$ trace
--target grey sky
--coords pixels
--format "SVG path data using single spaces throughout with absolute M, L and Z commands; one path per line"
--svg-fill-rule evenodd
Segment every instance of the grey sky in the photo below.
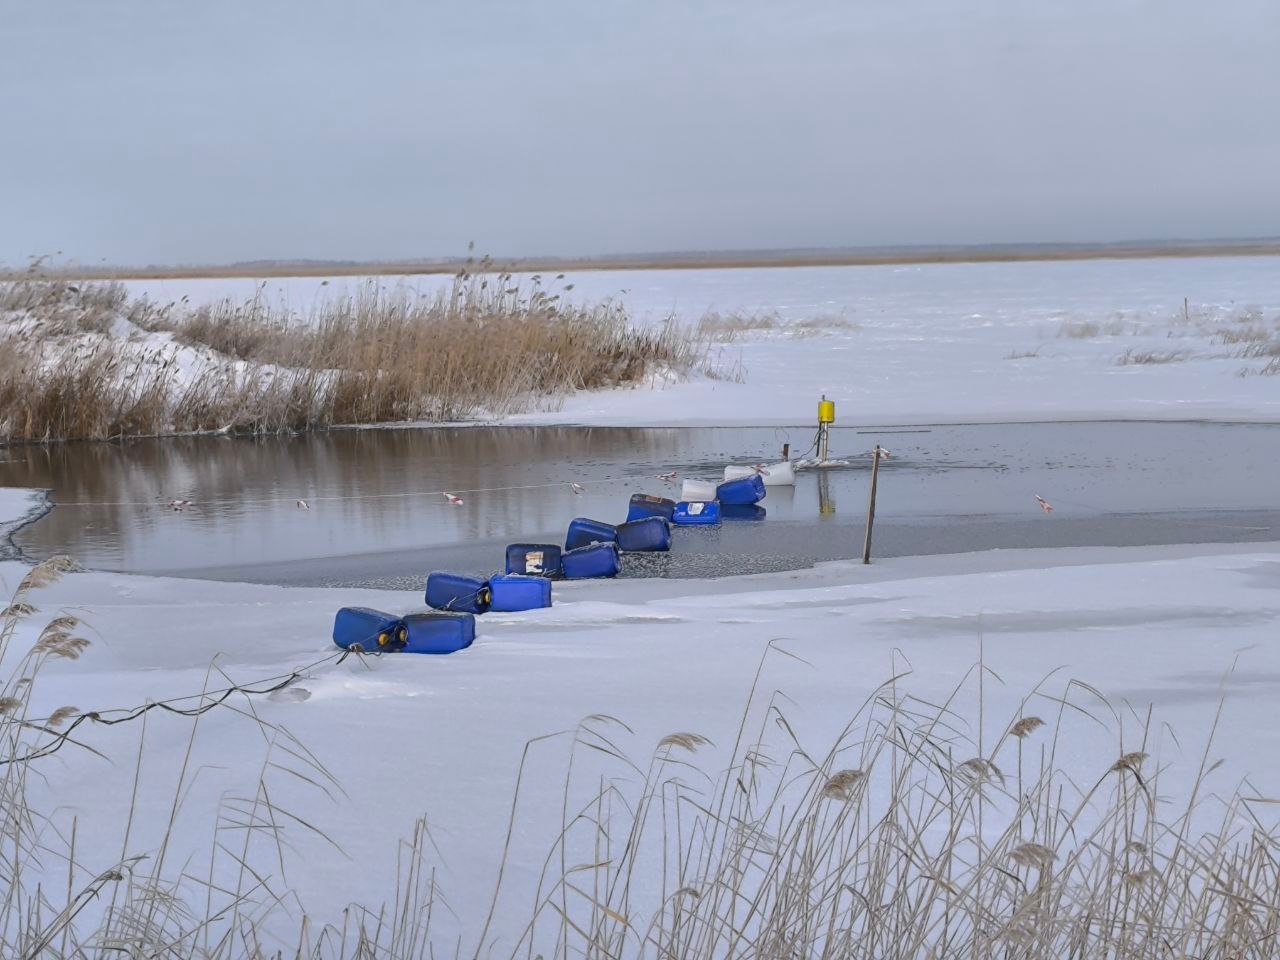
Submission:
M 1274 235 L 1280 230 L 1280 7 L 1278 0 L 918 0 L 819 2 L 557 0 L 436 4 L 385 0 L 178 3 L 143 0 L 0 0 L 0 262 L 56 251 L 89 263 L 210 262 L 272 257 L 383 258 L 458 254 L 473 239 L 480 250 L 502 255 L 843 245 Z

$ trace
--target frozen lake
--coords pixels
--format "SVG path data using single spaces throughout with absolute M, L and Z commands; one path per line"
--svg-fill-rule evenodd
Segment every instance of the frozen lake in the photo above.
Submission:
M 566 296 L 579 301 L 621 300 L 636 320 L 651 321 L 671 315 L 695 320 L 707 312 L 771 311 L 788 320 L 830 316 L 874 326 L 905 324 L 925 331 L 968 319 L 975 328 L 1007 323 L 1035 324 L 1070 317 L 1112 317 L 1118 310 L 1165 319 L 1182 311 L 1184 298 L 1195 304 L 1254 306 L 1280 311 L 1280 259 L 1273 256 L 804 267 L 581 271 L 557 280 L 554 275 L 542 276 L 543 285 L 558 291 L 571 284 Z M 207 278 L 127 281 L 128 288 L 162 303 L 186 298 L 195 305 L 227 298 L 238 301 L 261 297 L 265 302 L 305 315 L 323 300 L 354 295 L 371 285 L 383 290 L 430 294 L 451 284 L 451 275 L 390 275 L 369 277 Z
M 1280 421 L 1280 318 L 1280 257 L 1204 258 L 739 269 L 606 271 L 542 277 L 544 288 L 575 301 L 620 300 L 639 325 L 672 316 L 689 323 L 710 313 L 764 317 L 764 322 L 711 343 L 712 377 L 695 376 L 684 382 L 655 381 L 655 388 L 586 392 L 512 418 L 508 422 L 646 426 L 660 425 L 739 426 L 809 422 L 819 393 L 838 400 L 845 423 L 995 422 L 1078 419 L 1186 419 Z M 137 281 L 131 287 L 162 302 L 261 299 L 305 319 L 323 302 L 368 289 L 428 296 L 452 281 L 449 276 L 361 277 Z
M 695 428 L 467 427 L 338 431 L 287 439 L 200 438 L 11 448 L 0 463 L 0 484 L 51 489 L 55 510 L 17 535 L 16 543 L 33 558 L 66 551 L 94 569 L 297 585 L 352 585 L 415 588 L 429 569 L 446 568 L 488 574 L 501 567 L 504 544 L 519 540 L 559 542 L 574 515 L 621 522 L 632 492 L 677 493 L 656 476 L 674 469 L 683 477 L 716 477 L 728 462 L 750 463 L 777 457 L 784 442 L 799 456 L 812 439 L 812 428 Z M 1110 546 L 1275 540 L 1280 518 L 1274 480 L 1280 457 L 1280 426 L 1171 423 L 1065 423 L 833 430 L 832 453 L 852 459 L 849 468 L 802 473 L 795 488 L 769 488 L 766 520 L 677 530 L 672 554 L 630 557 L 629 576 L 698 577 L 792 569 L 860 555 L 868 489 L 869 449 L 878 441 L 894 454 L 881 472 L 875 554 L 884 557 L 1030 547 Z M 182 513 L 165 506 L 176 497 L 193 501 Z M 445 502 L 442 489 L 462 496 L 462 507 Z M 1054 504 L 1052 516 L 1040 511 L 1036 494 Z M 575 495 L 570 480 L 586 487 Z

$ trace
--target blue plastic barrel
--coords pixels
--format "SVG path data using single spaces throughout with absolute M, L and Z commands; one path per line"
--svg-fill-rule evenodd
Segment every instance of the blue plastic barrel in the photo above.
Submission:
M 618 545 L 621 550 L 631 552 L 654 551 L 666 551 L 670 549 L 671 539 L 670 525 L 666 519 L 658 516 L 651 516 L 645 518 L 629 521 L 617 527 Z
M 404 619 L 407 637 L 403 652 L 426 654 L 447 654 L 469 647 L 474 640 L 476 631 L 475 617 L 469 613 L 463 614 L 432 612 L 407 615 Z
M 552 606 L 552 583 L 544 577 L 509 574 L 490 577 L 489 584 L 491 596 L 489 611 L 513 612 L 548 607 Z
M 675 506 L 675 501 L 671 499 L 640 493 L 634 495 L 630 498 L 627 518 L 628 522 L 650 517 L 659 517 L 670 522 Z
M 714 525 L 720 523 L 720 504 L 715 501 L 681 501 L 676 504 L 672 519 L 672 524 L 682 526 L 705 525 Z
M 369 652 L 378 652 L 398 650 L 406 643 L 405 626 L 402 619 L 380 611 L 359 607 L 343 607 L 336 613 L 333 631 L 333 642 L 341 648 Z
M 547 577 L 556 577 L 562 573 L 562 550 L 558 544 L 510 544 L 506 549 L 506 573 Z
M 766 508 L 757 504 L 745 505 L 726 505 L 721 506 L 721 516 L 724 521 L 761 521 L 766 519 L 767 513 Z
M 453 573 L 437 571 L 429 574 L 426 585 L 425 598 L 427 604 L 436 609 L 476 614 L 485 612 L 489 606 L 489 589 L 486 580 Z
M 563 566 L 565 578 L 572 579 L 615 577 L 621 568 L 621 559 L 616 543 L 597 543 L 570 550 L 563 555 Z
M 724 482 L 718 485 L 716 489 L 716 498 L 722 505 L 747 505 L 754 504 L 765 498 L 766 490 L 763 478 L 758 473 L 750 476 Z
M 617 533 L 614 525 L 586 518 L 577 518 L 570 522 L 567 534 L 565 547 L 566 551 L 571 550 L 594 543 L 612 543 L 616 541 Z

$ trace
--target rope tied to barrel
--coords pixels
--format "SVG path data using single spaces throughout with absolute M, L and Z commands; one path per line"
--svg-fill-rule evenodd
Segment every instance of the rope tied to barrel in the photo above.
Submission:
M 52 717 L 17 721 L 20 725 L 54 735 L 51 741 L 20 756 L 0 758 L 0 766 L 27 762 L 49 756 L 59 751 L 70 739 L 75 730 L 85 723 L 112 726 L 137 720 L 150 711 L 158 710 L 185 717 L 197 717 L 223 704 L 233 695 L 264 696 L 281 690 L 321 668 L 338 666 L 354 654 L 360 657 L 380 657 L 383 653 L 376 649 L 365 649 L 363 643 L 370 641 L 376 642 L 377 633 L 342 650 L 296 668 L 288 673 L 244 684 L 233 684 L 221 689 L 148 702 L 131 708 L 112 708 L 82 712 L 73 717 L 65 730 L 55 731 L 48 724 Z M 200 700 L 199 704 L 192 707 L 175 706 L 187 700 Z M 117 713 L 121 716 L 104 716 Z

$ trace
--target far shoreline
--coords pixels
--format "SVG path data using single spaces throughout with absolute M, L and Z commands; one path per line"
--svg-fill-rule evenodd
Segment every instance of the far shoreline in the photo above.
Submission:
M 605 418 L 598 421 L 539 419 L 537 415 L 517 414 L 509 418 L 436 421 L 412 420 L 327 425 L 293 430 L 260 432 L 219 430 L 180 431 L 112 436 L 6 440 L 0 439 L 0 451 L 27 448 L 50 448 L 69 445 L 123 445 L 132 443 L 189 440 L 251 441 L 290 440 L 328 433 L 371 431 L 418 431 L 483 429 L 660 430 L 757 429 L 813 430 L 813 423 L 790 419 L 710 420 L 629 421 Z M 936 428 L 963 427 L 1081 425 L 1115 424 L 1132 425 L 1195 425 L 1225 427 L 1280 427 L 1280 417 L 1268 414 L 1250 415 L 1206 414 L 1202 416 L 1186 413 L 1166 416 L 1099 412 L 1093 413 L 1029 414 L 1024 418 L 1004 416 L 959 415 L 954 419 L 923 413 L 919 419 L 888 416 L 883 420 L 873 419 L 836 424 L 839 429 L 867 435 L 887 435 L 893 431 L 922 434 Z M 31 518 L 20 522 L 20 529 L 45 515 L 34 510 Z M 3 547 L 4 528 L 0 525 L 0 547 Z M 0 490 L 13 489 L 0 482 Z
M 38 278 L 78 280 L 138 280 L 439 275 L 457 273 L 551 273 L 659 270 L 745 269 L 800 267 L 873 266 L 1113 260 L 1280 256 L 1280 239 L 1186 242 L 1132 242 L 1089 244 L 1010 244 L 971 246 L 902 247 L 636 254 L 589 257 L 510 257 L 418 259 L 369 261 L 265 260 L 240 263 L 203 265 L 89 266 L 73 264 L 40 267 L 37 271 L 0 267 L 0 282 Z

